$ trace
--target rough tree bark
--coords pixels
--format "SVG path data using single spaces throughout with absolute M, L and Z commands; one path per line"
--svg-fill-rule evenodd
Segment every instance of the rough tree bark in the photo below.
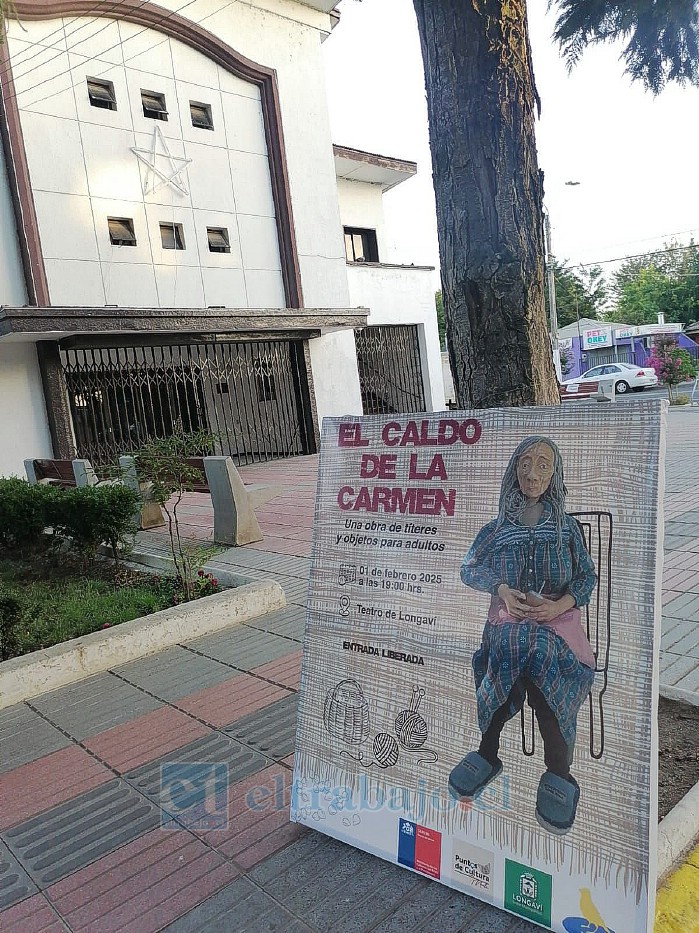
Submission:
M 538 100 L 534 83 L 524 0 L 414 0 L 424 61 L 448 346 L 457 400 L 463 408 L 558 403 L 559 399 L 544 306 L 543 183 L 537 160 L 534 125 Z

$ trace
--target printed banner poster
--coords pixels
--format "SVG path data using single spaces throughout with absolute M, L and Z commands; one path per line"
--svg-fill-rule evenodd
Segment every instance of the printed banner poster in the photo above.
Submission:
M 641 933 L 652 928 L 657 820 L 657 654 L 662 563 L 662 499 L 666 402 L 627 403 L 325 419 L 323 427 L 295 762 L 292 819 L 544 927 L 568 933 Z

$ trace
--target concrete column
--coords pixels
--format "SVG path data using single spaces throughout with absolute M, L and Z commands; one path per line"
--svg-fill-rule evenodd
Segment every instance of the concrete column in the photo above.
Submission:
M 76 482 L 76 486 L 80 487 L 97 485 L 98 478 L 90 462 L 85 459 L 74 459 L 72 462 L 73 470 Z
M 122 482 L 139 495 L 141 502 L 138 512 L 137 518 L 140 529 L 144 530 L 155 527 L 161 527 L 165 525 L 165 519 L 160 505 L 149 497 L 149 490 L 138 481 L 135 458 L 131 456 L 120 456 L 119 461 Z
M 204 467 L 212 499 L 214 514 L 214 542 L 237 546 L 243 545 L 262 540 L 263 536 L 244 484 L 231 457 L 204 457 Z

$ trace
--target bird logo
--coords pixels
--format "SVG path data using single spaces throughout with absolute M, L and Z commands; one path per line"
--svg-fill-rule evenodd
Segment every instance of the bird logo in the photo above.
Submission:
M 607 925 L 596 906 L 588 888 L 580 888 L 580 916 L 568 917 L 563 920 L 563 926 L 567 933 L 616 933 L 613 929 Z

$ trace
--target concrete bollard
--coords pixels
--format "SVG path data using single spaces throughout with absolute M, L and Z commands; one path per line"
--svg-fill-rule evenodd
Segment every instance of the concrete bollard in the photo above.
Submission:
M 34 465 L 34 459 L 28 459 L 24 461 L 24 465 L 27 478 L 28 482 L 33 485 L 36 485 L 38 482 Z
M 597 401 L 604 402 L 615 402 L 615 385 L 614 380 L 610 378 L 611 379 L 600 379 L 598 383 L 598 389 L 597 393 L 594 397 Z
M 161 527 L 165 525 L 165 520 L 161 507 L 148 496 L 148 489 L 140 483 L 137 474 L 135 458 L 131 456 L 120 456 L 119 461 L 123 483 L 139 495 L 141 502 L 138 512 L 139 527 L 144 530 L 155 527 Z
M 242 480 L 231 457 L 204 457 L 204 466 L 214 511 L 214 542 L 238 546 L 260 541 L 263 537 L 253 508 Z
M 83 459 L 73 459 L 72 463 L 73 471 L 77 487 L 84 487 L 97 485 L 99 480 L 89 460 Z

